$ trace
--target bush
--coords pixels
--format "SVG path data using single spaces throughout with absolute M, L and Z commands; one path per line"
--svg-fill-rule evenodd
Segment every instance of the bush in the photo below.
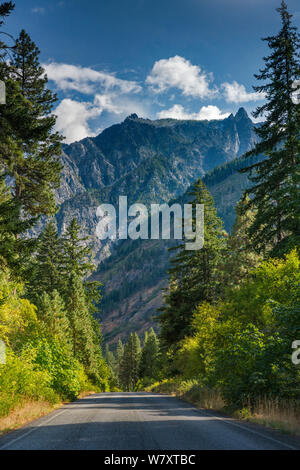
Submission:
M 75 400 L 80 392 L 88 388 L 88 380 L 84 371 L 84 367 L 73 357 L 68 349 L 60 344 L 56 339 L 42 339 L 37 344 L 35 349 L 36 353 L 34 360 L 34 363 L 42 370 L 47 371 L 50 378 L 50 386 L 64 399 Z
M 51 375 L 46 371 L 38 370 L 32 361 L 33 351 L 26 350 L 19 356 L 8 349 L 6 364 L 0 366 L 0 416 L 5 416 L 17 405 L 21 403 L 26 399 L 33 400 L 44 400 L 53 403 L 59 402 L 59 395 L 51 388 Z

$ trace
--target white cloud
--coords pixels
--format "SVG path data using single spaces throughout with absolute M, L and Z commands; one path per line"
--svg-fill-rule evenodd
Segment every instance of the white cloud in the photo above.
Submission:
M 155 62 L 151 72 L 146 79 L 146 83 L 151 86 L 155 92 L 160 93 L 167 91 L 168 89 L 175 88 L 179 89 L 183 95 L 201 98 L 206 98 L 215 96 L 217 93 L 217 89 L 211 89 L 210 86 L 212 80 L 212 76 L 201 70 L 199 66 L 194 65 L 184 58 L 177 55 L 168 59 L 163 59 Z
M 118 90 L 118 92 L 126 94 L 129 93 L 138 93 L 142 88 L 136 83 L 138 82 L 119 79 L 112 74 L 107 72 L 97 71 L 87 67 L 76 66 L 62 63 L 54 63 L 44 64 L 43 67 L 49 79 L 55 82 L 56 86 L 63 91 L 73 90 L 85 94 L 93 94 L 99 91 Z
M 35 7 L 30 10 L 34 13 L 43 15 L 44 13 L 45 15 L 45 11 L 46 11 L 44 7 Z
M 264 93 L 260 93 L 256 92 L 250 93 L 247 92 L 244 85 L 239 84 L 235 81 L 231 83 L 222 83 L 222 87 L 224 90 L 224 95 L 227 102 L 232 103 L 236 103 L 236 104 L 245 102 L 262 100 L 265 99 Z
M 79 102 L 68 98 L 61 101 L 55 111 L 55 115 L 57 116 L 56 127 L 55 125 L 56 130 L 63 134 L 66 138 L 65 142 L 69 143 L 80 140 L 88 136 L 92 136 L 96 135 L 91 130 L 88 123 L 90 119 L 100 116 L 103 110 L 99 105 L 91 103 Z
M 107 93 L 109 94 L 95 94 L 93 102 L 80 102 L 73 99 L 66 98 L 62 100 L 53 113 L 57 116 L 56 126 L 55 127 L 57 131 L 64 135 L 66 144 L 81 140 L 86 137 L 93 137 L 99 133 L 99 129 L 95 132 L 92 131 L 89 121 L 100 117 L 105 111 L 119 116 L 120 120 L 129 114 L 136 112 L 143 117 L 148 114 L 144 106 L 130 99 Z
M 204 121 L 206 120 L 211 121 L 214 119 L 224 119 L 228 117 L 231 113 L 226 113 L 222 114 L 222 111 L 216 106 L 208 105 L 210 106 L 203 106 L 198 113 L 188 113 L 181 104 L 174 104 L 172 108 L 161 111 L 157 114 L 158 118 L 161 119 L 169 118 L 176 119 L 191 119 L 197 121 Z
M 210 105 L 208 106 L 203 106 L 198 113 L 189 113 L 185 111 L 183 105 L 176 104 L 168 110 L 163 110 L 156 115 L 161 119 L 168 118 L 188 120 L 219 120 L 227 118 L 231 113 L 223 113 L 218 107 Z

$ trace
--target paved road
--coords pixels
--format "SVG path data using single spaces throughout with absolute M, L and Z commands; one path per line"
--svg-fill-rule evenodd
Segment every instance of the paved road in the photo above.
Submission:
M 173 397 L 162 395 L 142 393 L 109 393 L 94 395 L 67 405 L 45 417 L 33 422 L 29 425 L 0 439 L 0 450 L 148 450 L 226 450 L 230 449 L 241 450 L 249 449 L 258 450 L 266 449 L 273 450 L 296 449 L 300 447 L 296 440 L 272 431 L 268 431 L 261 427 L 244 423 L 197 409 Z

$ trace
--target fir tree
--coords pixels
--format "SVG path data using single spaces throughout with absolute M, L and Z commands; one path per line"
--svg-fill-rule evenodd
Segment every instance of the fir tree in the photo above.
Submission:
M 61 138 L 58 133 L 53 131 L 56 119 L 52 114 L 53 106 L 57 99 L 55 95 L 47 88 L 47 78 L 44 74 L 44 69 L 40 66 L 39 59 L 40 52 L 26 32 L 22 30 L 14 48 L 12 60 L 10 64 L 10 78 L 16 83 L 21 94 L 30 105 L 27 111 L 28 115 L 27 125 L 23 129 L 21 146 L 23 151 L 17 160 L 10 159 L 6 162 L 8 174 L 15 180 L 14 195 L 17 201 L 21 202 L 23 210 L 29 215 L 54 214 L 56 210 L 56 206 L 53 190 L 59 187 L 61 165 L 57 157 L 61 153 L 60 146 Z
M 249 166 L 241 171 L 250 173 L 251 188 L 246 192 L 251 196 L 248 207 L 255 207 L 257 211 L 255 218 L 249 230 L 250 235 L 257 250 L 261 252 L 270 251 L 274 254 L 283 253 L 299 241 L 300 227 L 300 204 L 299 198 L 300 176 L 300 105 L 293 99 L 294 93 L 299 93 L 300 66 L 299 57 L 299 36 L 296 28 L 292 26 L 292 16 L 288 12 L 286 3 L 282 0 L 281 7 L 277 9 L 281 16 L 282 28 L 277 35 L 264 38 L 271 51 L 270 55 L 264 58 L 265 66 L 255 78 L 265 83 L 254 87 L 255 92 L 264 93 L 267 101 L 252 114 L 256 118 L 261 116 L 266 119 L 262 124 L 256 127 L 256 132 L 260 140 L 253 150 L 247 153 L 248 157 L 252 156 L 263 155 L 264 159 Z
M 38 304 L 43 292 L 51 293 L 56 290 L 61 293 L 64 293 L 65 283 L 64 275 L 65 269 L 64 264 L 63 245 L 62 241 L 59 237 L 55 223 L 51 220 L 47 225 L 39 237 L 35 256 L 32 264 L 30 278 L 31 278 L 30 287 L 30 296 L 35 303 Z
M 88 307 L 91 312 L 95 312 L 101 299 L 100 290 L 101 282 L 86 280 L 87 276 L 93 271 L 94 267 L 92 260 L 92 253 L 90 248 L 87 244 L 89 238 L 80 236 L 80 227 L 75 219 L 73 219 L 67 229 L 63 239 L 64 247 L 64 254 L 66 289 L 65 296 L 68 297 L 68 290 L 74 277 L 79 277 L 84 280 L 85 294 Z
M 231 233 L 228 238 L 224 260 L 221 264 L 220 269 L 222 276 L 224 287 L 233 287 L 237 286 L 247 278 L 251 270 L 259 265 L 263 258 L 253 250 L 251 242 L 249 239 L 249 228 L 253 223 L 256 214 L 253 209 L 246 209 L 249 205 L 249 196 L 244 196 L 236 207 L 236 219 Z
M 124 346 L 121 340 L 119 338 L 115 354 L 115 360 L 116 366 L 115 373 L 117 381 L 117 385 L 121 388 L 121 365 L 123 360 L 124 352 Z
M 139 338 L 136 333 L 131 333 L 127 342 L 124 349 L 124 353 L 121 365 L 121 372 L 120 376 L 122 384 L 126 391 L 134 391 L 139 377 L 139 368 L 141 351 L 141 347 Z
M 149 382 L 158 378 L 159 368 L 159 360 L 160 356 L 159 343 L 158 339 L 152 327 L 147 335 L 145 335 L 145 339 L 142 351 L 141 356 L 139 371 L 139 375 L 141 379 L 147 380 L 147 378 Z
M 44 292 L 41 296 L 40 302 L 40 306 L 38 310 L 38 315 L 41 320 L 45 326 L 46 330 L 46 334 L 48 334 L 58 339 L 61 343 L 70 345 L 71 341 L 70 336 L 70 323 L 68 319 L 66 314 L 65 305 L 62 299 L 57 290 L 54 290 L 50 293 Z
M 198 180 L 191 195 L 194 197 L 193 204 L 204 204 L 204 246 L 201 250 L 189 251 L 185 249 L 185 244 L 181 244 L 176 248 L 179 252 L 171 261 L 172 266 L 169 271 L 170 279 L 169 288 L 165 297 L 165 303 L 158 318 L 161 328 L 160 336 L 163 347 L 167 348 L 177 343 L 192 332 L 191 322 L 194 310 L 198 304 L 204 301 L 212 302 L 217 299 L 222 290 L 221 277 L 219 269 L 225 246 L 225 235 L 222 222 L 217 215 L 213 199 L 203 182 Z

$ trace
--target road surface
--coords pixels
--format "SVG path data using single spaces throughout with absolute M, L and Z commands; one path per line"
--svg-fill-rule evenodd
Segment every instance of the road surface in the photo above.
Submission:
M 0 438 L 0 450 L 230 450 L 287 450 L 300 448 L 299 441 L 272 431 L 266 430 L 262 427 L 223 417 L 214 413 L 200 410 L 180 400 L 169 396 L 143 393 L 108 393 L 93 395 L 64 406 L 47 416 L 33 422 L 21 429 Z

